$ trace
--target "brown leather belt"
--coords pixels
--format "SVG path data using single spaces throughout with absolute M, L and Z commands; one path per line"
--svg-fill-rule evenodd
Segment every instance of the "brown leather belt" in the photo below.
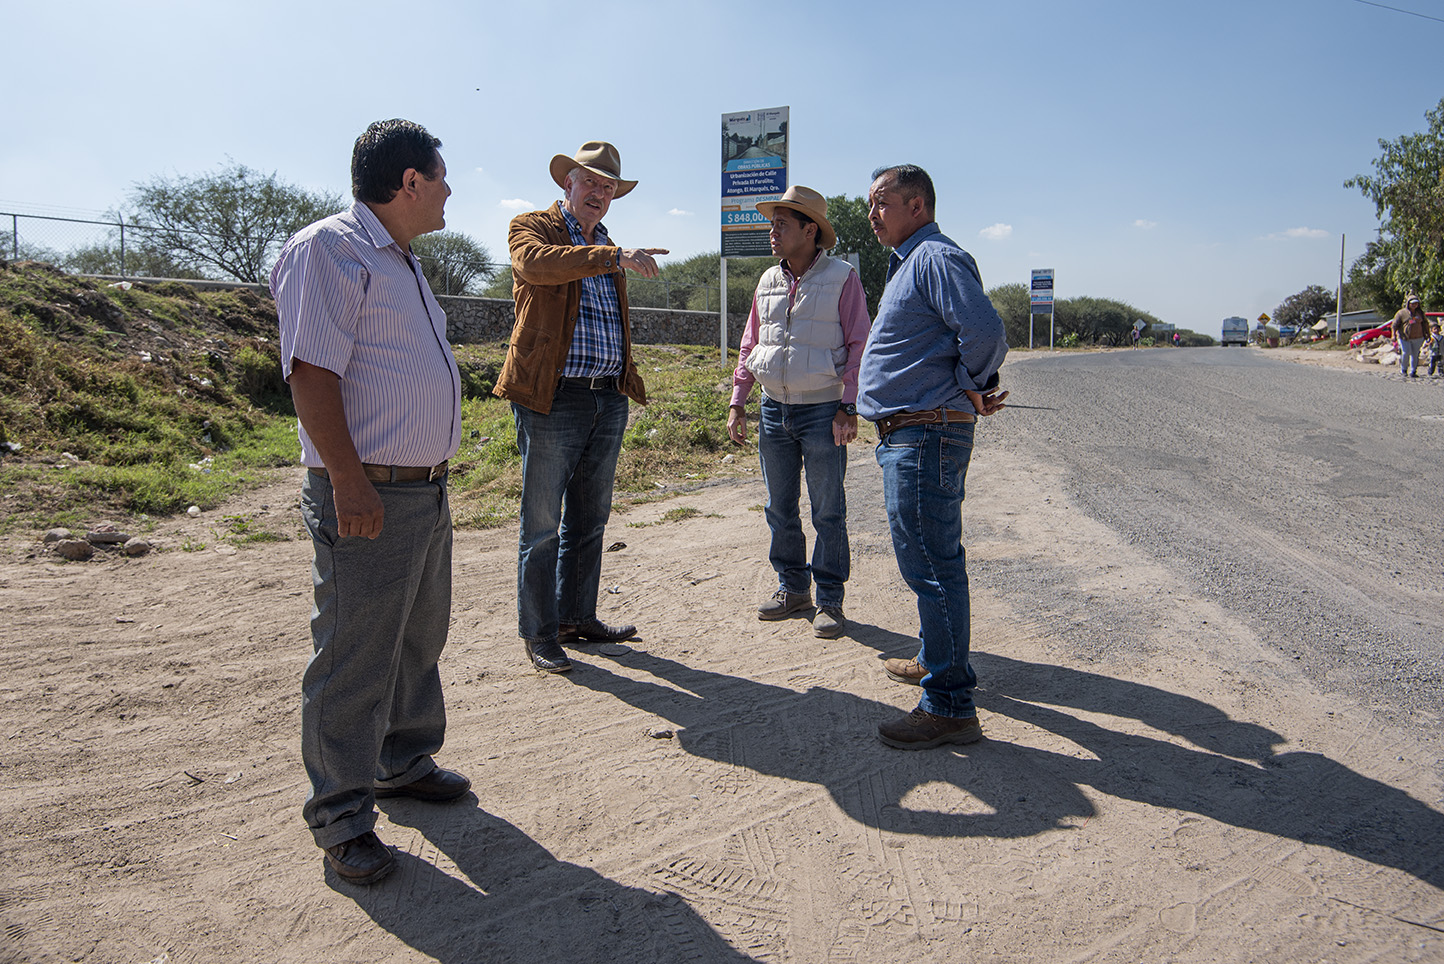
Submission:
M 958 423 L 971 423 L 976 421 L 975 413 L 941 409 L 934 409 L 920 412 L 902 412 L 881 418 L 875 423 L 880 438 L 899 428 L 921 425 Z
M 432 481 L 445 475 L 448 470 L 448 460 L 437 465 L 428 467 L 392 466 L 363 463 L 363 469 L 367 478 L 374 482 L 397 482 Z M 310 467 L 309 471 L 313 474 L 329 480 L 329 472 L 324 468 Z

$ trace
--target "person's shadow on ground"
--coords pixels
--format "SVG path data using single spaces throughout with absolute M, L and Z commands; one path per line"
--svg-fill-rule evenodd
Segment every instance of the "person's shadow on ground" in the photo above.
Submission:
M 625 886 L 584 867 L 561 861 L 511 824 L 482 810 L 471 796 L 444 806 L 401 799 L 381 801 L 392 824 L 415 828 L 426 841 L 420 856 L 400 851 L 400 866 L 391 876 L 370 888 L 344 884 L 328 869 L 327 884 L 362 908 L 376 923 L 419 952 L 444 964 L 554 964 L 578 962 L 667 961 L 702 960 L 746 964 L 754 959 L 735 950 L 679 897 Z M 442 854 L 460 871 L 458 877 L 435 865 Z
M 1274 753 L 1284 738 L 1262 726 L 1230 719 L 1221 709 L 1185 695 L 1085 671 L 976 653 L 979 676 L 987 684 L 974 694 L 982 708 L 1055 733 L 1089 752 L 1087 757 L 1001 742 L 917 752 L 890 750 L 875 739 L 876 724 L 916 704 L 917 691 L 902 693 L 895 706 L 815 685 L 804 692 L 694 668 L 636 650 L 617 661 L 662 681 L 632 680 L 597 663 L 579 664 L 571 680 L 672 722 L 686 751 L 729 767 L 820 785 L 854 821 L 894 832 L 935 836 L 1023 837 L 1095 812 L 1082 786 L 1111 796 L 1196 814 L 1223 823 L 1327 847 L 1379 865 L 1398 868 L 1435 887 L 1444 886 L 1444 814 L 1401 792 L 1314 752 Z M 903 802 L 916 787 L 948 782 L 985 805 L 963 813 L 913 808 Z M 1193 747 L 1100 726 L 1054 707 L 1068 707 L 1137 720 L 1157 730 L 1186 738 Z M 866 644 L 912 656 L 917 639 L 863 625 Z

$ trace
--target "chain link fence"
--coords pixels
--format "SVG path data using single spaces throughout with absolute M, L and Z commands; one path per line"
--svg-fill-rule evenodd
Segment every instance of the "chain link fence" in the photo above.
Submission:
M 54 264 L 74 273 L 118 276 L 223 280 L 246 280 L 220 271 L 205 272 L 177 266 L 175 259 L 152 243 L 157 232 L 145 226 L 125 223 L 122 217 L 112 221 L 0 212 L 5 237 L 0 242 L 0 256 L 15 260 L 35 260 Z M 511 297 L 509 263 L 465 257 L 418 257 L 435 294 Z M 628 278 L 629 304 L 638 307 L 714 312 L 719 309 L 718 287 L 633 276 Z M 265 265 L 271 264 L 286 238 L 239 239 L 265 248 Z M 202 232 L 188 232 L 203 238 Z

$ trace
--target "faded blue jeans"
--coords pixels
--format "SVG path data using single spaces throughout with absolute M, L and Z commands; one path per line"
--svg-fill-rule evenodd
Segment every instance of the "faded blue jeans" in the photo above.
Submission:
M 876 445 L 876 460 L 882 469 L 886 510 L 900 574 L 918 598 L 921 648 L 917 658 L 923 669 L 921 708 L 938 716 L 964 718 L 977 715 L 971 694 L 977 680 L 970 664 L 970 599 L 961 521 L 964 483 L 973 445 L 974 423 L 902 427 L 889 433 Z
M 616 467 L 628 416 L 628 398 L 614 388 L 591 389 L 575 380 L 561 379 L 550 413 L 544 415 L 514 403 L 512 407 L 522 461 L 523 485 L 521 498 L 518 567 L 518 601 L 519 635 L 530 641 L 556 641 L 560 623 L 582 624 L 596 616 L 604 532 L 610 513 Z
M 1422 347 L 1425 342 L 1425 338 L 1413 339 L 1408 339 L 1401 336 L 1398 340 L 1400 351 L 1401 374 L 1407 377 L 1416 375 Z
M 768 496 L 765 515 L 771 534 L 769 559 L 778 576 L 780 589 L 799 594 L 809 592 L 814 581 L 817 585 L 816 605 L 841 607 L 850 567 L 844 484 L 847 450 L 833 440 L 832 425 L 839 407 L 838 401 L 800 405 L 784 404 L 763 395 L 757 442 Z M 801 478 L 805 471 L 816 539 L 809 568 L 800 516 Z

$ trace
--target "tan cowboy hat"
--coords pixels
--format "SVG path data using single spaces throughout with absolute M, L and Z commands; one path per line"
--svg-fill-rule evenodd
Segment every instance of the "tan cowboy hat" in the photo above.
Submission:
M 822 195 L 813 189 L 798 185 L 790 186 L 779 200 L 756 203 L 756 209 L 771 222 L 775 209 L 781 207 L 800 212 L 816 222 L 819 228 L 819 240 L 823 248 L 830 249 L 836 245 L 837 239 L 836 233 L 826 216 L 827 208 L 827 201 Z
M 589 141 L 582 145 L 573 158 L 560 154 L 555 155 L 550 162 L 550 173 L 556 183 L 565 188 L 565 177 L 573 168 L 580 167 L 618 182 L 614 198 L 623 197 L 636 186 L 637 181 L 622 179 L 620 171 L 620 158 L 616 149 L 611 143 L 600 141 Z

